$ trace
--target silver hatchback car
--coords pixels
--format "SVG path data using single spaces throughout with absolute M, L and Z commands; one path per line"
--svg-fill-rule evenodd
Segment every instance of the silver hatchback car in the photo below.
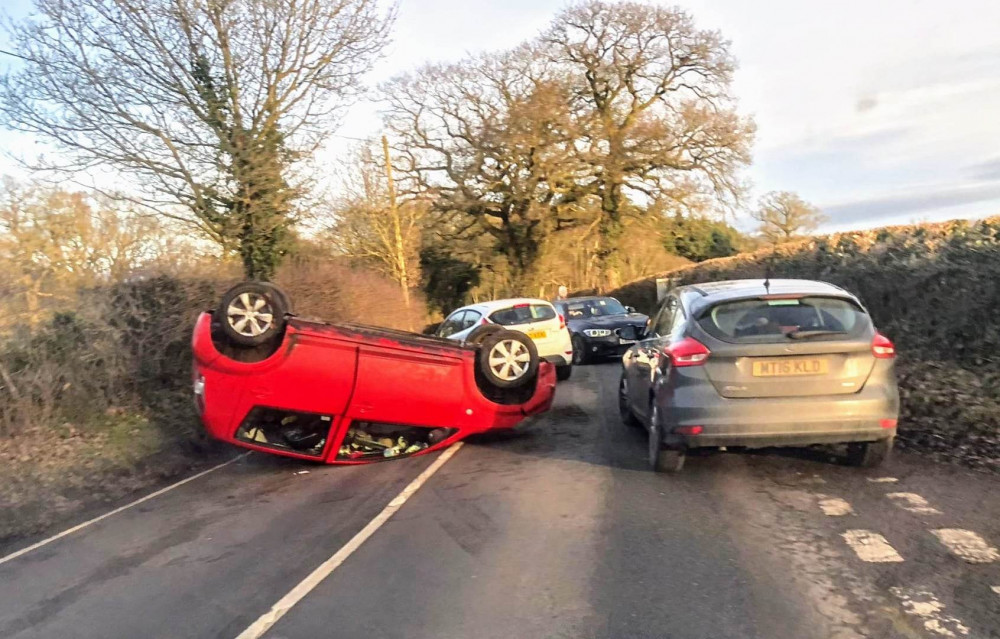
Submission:
M 836 286 L 815 280 L 755 280 L 717 282 L 676 288 L 666 296 L 657 314 L 638 335 L 621 328 L 621 338 L 638 340 L 624 355 L 618 405 L 625 424 L 647 427 L 650 467 L 662 473 L 681 470 L 687 449 L 709 447 L 756 447 L 846 444 L 850 464 L 872 468 L 886 459 L 893 445 L 899 412 L 899 397 L 894 368 L 895 349 L 891 341 L 876 330 L 869 315 L 856 297 Z

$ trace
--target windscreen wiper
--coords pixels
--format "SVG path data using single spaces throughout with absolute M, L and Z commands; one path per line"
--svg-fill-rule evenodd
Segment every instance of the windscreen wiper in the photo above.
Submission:
M 806 339 L 814 337 L 819 337 L 837 335 L 845 335 L 849 333 L 847 331 L 825 330 L 797 330 L 787 334 L 790 339 Z

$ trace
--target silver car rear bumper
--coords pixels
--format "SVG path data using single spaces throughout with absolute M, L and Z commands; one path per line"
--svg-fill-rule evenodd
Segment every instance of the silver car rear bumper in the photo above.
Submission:
M 868 384 L 858 393 L 843 395 L 799 397 L 731 399 L 721 397 L 709 383 L 675 387 L 672 392 L 657 393 L 657 401 L 666 443 L 691 447 L 742 446 L 750 447 L 797 446 L 881 440 L 895 436 L 899 409 L 898 392 L 895 385 Z

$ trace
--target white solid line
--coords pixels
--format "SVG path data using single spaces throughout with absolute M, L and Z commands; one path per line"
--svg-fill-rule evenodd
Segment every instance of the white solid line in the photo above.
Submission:
M 903 559 L 881 534 L 866 530 L 847 530 L 842 535 L 846 542 L 855 552 L 862 561 L 877 563 L 902 562 Z
M 872 483 L 894 483 L 898 482 L 898 479 L 894 477 L 884 477 L 872 478 L 870 477 L 866 480 Z
M 0 558 L 0 565 L 13 560 L 50 543 L 74 533 L 112 516 L 145 502 L 230 464 L 249 455 L 249 451 L 230 460 L 198 473 L 104 514 L 79 524 L 43 540 Z
M 931 531 L 954 555 L 968 563 L 990 563 L 1000 558 L 1000 552 L 995 548 L 990 546 L 982 537 L 971 531 L 960 529 L 939 529 Z
M 426 469 L 399 493 L 381 512 L 333 555 L 325 561 L 240 634 L 236 639 L 257 639 L 265 633 L 339 566 L 401 508 L 412 495 L 442 466 L 461 448 L 463 442 L 458 442 L 446 450 Z
M 887 497 L 895 503 L 899 507 L 907 511 L 919 514 L 941 514 L 941 511 L 931 506 L 927 500 L 916 493 L 898 492 L 888 493 Z

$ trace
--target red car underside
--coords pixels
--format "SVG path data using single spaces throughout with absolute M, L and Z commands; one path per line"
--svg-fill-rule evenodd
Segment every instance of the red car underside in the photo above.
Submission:
M 556 382 L 554 366 L 541 361 L 535 383 L 518 397 L 519 403 L 498 403 L 486 398 L 476 377 L 476 349 L 417 334 L 353 325 L 337 325 L 290 319 L 279 349 L 262 361 L 244 363 L 221 353 L 212 337 L 212 315 L 204 312 L 199 318 L 193 335 L 194 373 L 198 403 L 206 429 L 215 438 L 255 450 L 328 463 L 349 464 L 375 461 L 386 457 L 371 452 L 346 454 L 346 437 L 362 431 L 393 430 L 418 434 L 437 430 L 444 440 L 425 439 L 421 450 L 409 454 L 416 455 L 443 448 L 471 434 L 514 427 L 526 417 L 546 411 L 551 406 Z M 277 429 L 286 422 L 307 422 L 318 429 L 315 447 L 306 452 L 264 438 L 251 422 L 265 413 Z

